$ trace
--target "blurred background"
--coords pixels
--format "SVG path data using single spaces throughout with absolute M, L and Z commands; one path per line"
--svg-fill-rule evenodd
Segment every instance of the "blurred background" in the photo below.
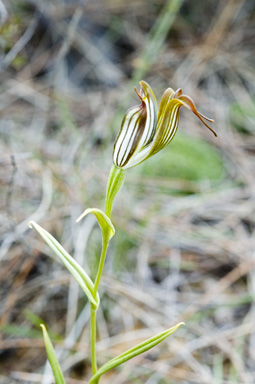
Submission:
M 101 235 L 93 215 L 76 225 L 75 220 L 88 207 L 103 208 L 106 183 L 112 163 L 112 148 L 125 110 L 139 102 L 133 89 L 142 78 L 151 85 L 158 99 L 167 87 L 178 88 L 193 98 L 199 111 L 215 120 L 213 127 L 218 133 L 217 140 L 190 111 L 182 109 L 178 133 L 172 143 L 156 156 L 128 172 L 125 183 L 115 202 L 112 219 L 117 231 L 111 243 L 100 288 L 101 307 L 98 313 L 98 351 L 100 364 L 160 331 L 184 320 L 186 324 L 167 340 L 157 347 L 102 377 L 102 383 L 152 383 L 210 383 L 255 383 L 255 142 L 254 132 L 255 110 L 255 2 L 251 0 L 128 0 L 54 0 L 50 1 L 0 0 L 0 114 L 0 182 L 1 186 L 0 213 L 0 281 L 0 383 L 52 383 L 39 324 L 44 321 L 52 338 L 68 384 L 87 383 L 90 377 L 89 334 L 89 305 L 77 284 L 35 232 L 28 228 L 28 221 L 34 219 L 54 236 L 94 278 L 100 250 Z

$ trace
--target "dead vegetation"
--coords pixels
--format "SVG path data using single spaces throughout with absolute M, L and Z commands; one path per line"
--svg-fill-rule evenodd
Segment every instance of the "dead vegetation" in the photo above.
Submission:
M 0 140 L 1 227 L 0 268 L 1 294 L 0 383 L 52 383 L 51 372 L 48 367 L 39 322 L 45 321 L 54 342 L 68 384 L 87 383 L 90 372 L 88 317 L 88 305 L 76 283 L 56 260 L 48 248 L 27 224 L 30 219 L 37 221 L 55 236 L 70 253 L 93 275 L 100 242 L 100 234 L 93 218 L 89 217 L 78 225 L 75 220 L 86 207 L 103 207 L 104 192 L 111 163 L 112 144 L 120 125 L 122 112 L 134 102 L 132 89 L 142 78 L 150 83 L 158 96 L 169 86 L 182 89 L 194 99 L 200 111 L 215 119 L 214 127 L 219 136 L 216 140 L 197 120 L 186 113 L 182 114 L 177 141 L 170 144 L 164 155 L 128 172 L 126 182 L 115 204 L 113 218 L 117 233 L 111 244 L 100 293 L 102 304 L 99 315 L 98 349 L 101 363 L 160 330 L 170 327 L 180 320 L 187 324 L 160 346 L 101 378 L 103 383 L 160 383 L 251 384 L 255 382 L 255 170 L 255 137 L 254 0 L 205 1 L 134 1 L 112 0 L 93 2 L 59 1 L 30 2 L 10 0 L 7 19 L 3 10 L 5 2 L 0 1 L 2 18 L 0 43 L 1 51 Z M 211 162 L 199 152 L 204 144 L 206 153 L 219 159 Z M 208 176 L 202 175 L 201 166 L 208 166 Z

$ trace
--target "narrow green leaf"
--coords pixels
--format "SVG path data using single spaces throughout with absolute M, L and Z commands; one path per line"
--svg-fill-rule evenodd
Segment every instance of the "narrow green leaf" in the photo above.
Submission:
M 30 228 L 34 227 L 53 251 L 59 258 L 76 280 L 88 298 L 88 299 L 95 308 L 97 308 L 99 304 L 99 296 L 97 293 L 96 300 L 92 294 L 94 287 L 94 285 L 90 278 L 80 265 L 72 258 L 58 242 L 53 236 L 32 220 L 29 224 Z
M 48 334 L 46 328 L 42 323 L 41 326 L 41 327 L 43 331 L 43 335 L 45 344 L 45 346 L 48 358 L 49 361 L 56 381 L 56 384 L 65 384 L 65 380 L 56 356 L 54 349 Z
M 77 222 L 78 222 L 87 215 L 87 214 L 92 213 L 96 216 L 98 223 L 101 228 L 103 234 L 110 232 L 109 233 L 109 240 L 113 237 L 115 233 L 115 229 L 110 219 L 102 210 L 94 208 L 88 208 L 90 209 L 86 209 L 83 213 L 76 221 Z
M 122 354 L 104 364 L 91 379 L 89 384 L 96 383 L 101 376 L 101 375 L 123 363 L 142 353 L 147 351 L 155 346 L 165 339 L 177 330 L 180 326 L 184 324 L 182 321 L 175 326 L 155 336 L 128 350 Z

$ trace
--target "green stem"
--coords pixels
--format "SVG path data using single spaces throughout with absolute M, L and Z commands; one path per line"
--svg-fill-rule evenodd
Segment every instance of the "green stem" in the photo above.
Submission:
M 111 214 L 113 202 L 115 197 L 117 193 L 120 189 L 124 180 L 125 172 L 124 170 L 113 165 L 110 172 L 106 191 L 106 195 L 105 212 L 108 217 L 111 218 Z M 94 290 L 93 292 L 95 298 L 96 296 L 101 277 L 103 270 L 104 264 L 109 243 L 111 237 L 108 229 L 102 232 L 102 248 L 99 265 L 97 273 L 94 284 Z
M 91 356 L 92 368 L 93 376 L 97 371 L 97 365 L 96 346 L 96 311 L 91 305 L 90 309 L 91 317 L 90 316 L 91 322 Z
M 91 351 L 92 371 L 94 376 L 97 371 L 97 366 L 96 345 L 96 310 L 91 306 Z M 109 236 L 108 232 L 103 234 L 102 249 L 99 266 L 97 274 L 95 281 L 94 286 L 93 296 L 96 297 L 99 284 L 103 270 L 106 255 L 109 242 Z M 95 382 L 95 384 L 99 383 L 99 377 Z
M 113 166 L 110 173 L 107 186 L 106 195 L 105 213 L 110 219 L 111 215 L 112 207 L 114 198 L 120 189 L 123 182 L 124 181 L 125 171 L 115 166 Z M 102 274 L 108 247 L 111 236 L 109 229 L 102 230 L 102 248 L 99 265 L 97 273 L 94 284 L 93 297 L 96 298 L 98 288 Z M 97 371 L 96 341 L 96 310 L 91 304 L 90 308 L 91 318 L 91 358 L 93 375 L 95 375 Z M 96 384 L 100 381 L 98 377 L 94 382 Z
M 109 232 L 105 233 L 103 233 L 102 246 L 102 248 L 100 260 L 98 269 L 94 284 L 94 289 L 93 294 L 95 298 L 97 293 L 97 292 L 101 277 L 103 270 L 105 259 L 109 243 L 110 235 L 109 237 Z

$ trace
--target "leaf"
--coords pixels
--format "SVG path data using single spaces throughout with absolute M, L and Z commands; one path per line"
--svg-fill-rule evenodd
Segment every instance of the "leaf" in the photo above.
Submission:
M 125 362 L 142 353 L 147 351 L 155 346 L 165 339 L 177 330 L 180 326 L 184 324 L 182 321 L 175 326 L 147 340 L 133 348 L 128 350 L 122 354 L 104 364 L 90 380 L 90 384 L 98 382 L 97 381 L 101 376 L 101 375 L 114 368 Z
M 106 190 L 105 213 L 109 218 L 111 217 L 111 213 L 114 200 L 118 192 L 119 192 L 124 181 L 126 171 L 113 165 L 110 171 L 110 173 L 108 179 Z
M 102 230 L 103 235 L 107 233 L 109 233 L 109 235 L 108 239 L 110 240 L 115 234 L 115 229 L 110 219 L 102 210 L 94 208 L 88 208 L 90 209 L 86 209 L 82 214 L 76 221 L 77 222 L 78 222 L 87 215 L 87 214 L 92 213 L 96 216 L 98 223 Z
M 41 327 L 43 331 L 43 334 L 45 345 L 46 350 L 48 358 L 49 361 L 56 381 L 56 384 L 65 384 L 65 380 L 60 366 L 57 359 L 54 349 L 48 334 L 46 328 L 42 323 Z
M 91 304 L 96 308 L 98 307 L 99 303 L 99 296 L 97 293 L 96 300 L 93 295 L 94 285 L 90 278 L 80 265 L 72 258 L 58 242 L 53 236 L 36 223 L 34 221 L 30 221 L 29 224 L 30 228 L 34 227 L 43 238 L 53 251 L 59 258 L 76 280 L 88 298 Z

